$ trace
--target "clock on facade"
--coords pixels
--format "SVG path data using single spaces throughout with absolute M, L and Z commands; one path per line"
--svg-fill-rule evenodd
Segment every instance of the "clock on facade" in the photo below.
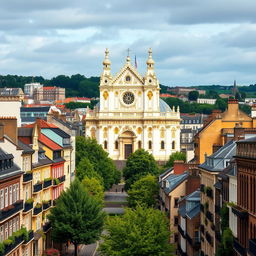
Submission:
M 123 96 L 123 101 L 125 104 L 129 104 L 128 105 L 133 103 L 135 98 L 133 93 L 131 92 L 125 92 Z

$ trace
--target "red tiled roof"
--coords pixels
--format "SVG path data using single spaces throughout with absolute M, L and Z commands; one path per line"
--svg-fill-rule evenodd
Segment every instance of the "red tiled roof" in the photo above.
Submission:
M 56 125 L 52 124 L 49 123 L 41 119 L 37 119 L 36 122 L 38 126 L 38 127 L 43 128 L 58 128 Z M 35 124 L 34 122 L 33 124 L 29 124 L 24 126 L 24 127 L 29 128 L 33 128 Z
M 43 90 L 51 90 L 57 87 L 43 87 Z
M 41 133 L 39 136 L 39 141 L 46 146 L 53 150 L 60 150 L 63 148 L 50 139 L 43 134 Z
M 166 93 L 164 94 L 160 94 L 160 97 L 166 97 L 164 98 L 173 97 L 175 98 L 176 96 Z

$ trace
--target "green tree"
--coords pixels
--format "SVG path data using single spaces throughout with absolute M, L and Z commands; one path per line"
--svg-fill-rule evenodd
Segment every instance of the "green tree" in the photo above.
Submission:
M 76 165 L 79 166 L 80 161 L 84 158 L 88 158 L 90 162 L 93 166 L 95 172 L 99 174 L 103 179 L 104 183 L 104 187 L 106 190 L 108 189 L 114 184 L 118 183 L 120 179 L 121 175 L 121 174 L 116 168 L 113 161 L 108 157 L 108 153 L 99 145 L 95 139 L 87 138 L 86 138 L 82 136 L 78 136 L 77 138 L 76 136 Z
M 97 178 L 91 177 L 93 178 L 86 177 L 82 180 L 82 184 L 84 185 L 85 190 L 99 202 L 103 204 L 104 194 L 104 188 L 101 183 Z
M 97 179 L 102 183 L 100 184 L 104 184 L 104 183 L 103 179 L 101 175 L 95 171 L 93 165 L 87 157 L 84 157 L 79 163 L 77 166 L 76 171 L 76 177 L 81 181 L 86 177 L 90 178 L 94 178 L 93 177 Z
M 176 160 L 181 160 L 185 162 L 186 160 L 186 154 L 182 152 L 174 152 L 176 153 L 172 153 L 169 158 L 168 162 L 166 163 L 166 167 L 173 167 L 175 159 Z
M 148 174 L 156 175 L 159 174 L 159 169 L 155 160 L 153 156 L 143 149 L 139 149 L 130 155 L 128 159 L 127 158 L 126 166 L 123 171 L 123 175 L 125 179 L 125 190 L 129 190 L 132 184 L 139 179 L 144 176 Z
M 150 208 L 144 208 L 140 206 L 133 210 L 129 208 L 125 210 L 125 214 L 121 217 L 110 218 L 107 220 L 106 227 L 107 234 L 103 236 L 103 242 L 100 246 L 100 251 L 103 256 L 121 256 L 125 255 L 134 256 L 166 256 L 172 255 L 173 246 L 169 242 L 170 233 L 169 230 L 169 225 L 166 216 L 161 211 Z
M 196 101 L 197 100 L 199 96 L 199 92 L 197 91 L 190 91 L 188 95 L 188 99 L 191 101 Z
M 221 110 L 223 113 L 227 108 L 227 101 L 223 99 L 219 98 L 218 98 L 215 103 L 215 108 Z
M 62 193 L 57 201 L 56 206 L 50 210 L 48 217 L 52 225 L 52 240 L 63 243 L 69 241 L 74 244 L 75 250 L 75 256 L 77 255 L 77 249 L 79 244 L 88 244 L 93 243 L 98 240 L 103 228 L 104 220 L 105 215 L 101 208 L 101 204 L 91 196 L 87 193 L 83 185 L 76 179 L 67 190 Z
M 128 192 L 128 201 L 129 207 L 136 207 L 138 204 L 147 207 L 156 207 L 157 205 L 157 200 L 156 200 L 159 193 L 159 185 L 158 185 L 156 176 L 150 175 L 150 174 L 146 176 L 141 178 L 132 184 L 131 188 Z

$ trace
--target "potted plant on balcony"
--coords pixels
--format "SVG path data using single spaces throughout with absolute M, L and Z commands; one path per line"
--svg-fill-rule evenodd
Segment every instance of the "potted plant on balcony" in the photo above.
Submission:
M 34 200 L 33 198 L 30 198 L 26 200 L 25 203 L 26 204 L 31 204 L 35 201 Z
M 54 185 L 59 185 L 60 183 L 59 179 L 58 178 L 54 178 Z
M 46 249 L 43 254 L 43 256 L 60 256 L 60 253 L 57 249 L 51 248 L 47 249 Z
M 0 243 L 0 254 L 2 255 L 4 252 L 5 248 L 4 243 Z
M 35 205 L 36 210 L 37 209 L 38 209 L 42 207 L 42 204 L 38 203 Z

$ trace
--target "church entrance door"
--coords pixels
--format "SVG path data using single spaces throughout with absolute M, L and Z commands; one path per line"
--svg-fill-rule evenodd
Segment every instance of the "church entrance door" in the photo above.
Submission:
M 124 151 L 125 155 L 125 159 L 128 159 L 129 155 L 133 152 L 132 144 L 125 144 L 124 146 L 126 147 L 124 148 L 125 150 L 124 149 L 125 153 Z

